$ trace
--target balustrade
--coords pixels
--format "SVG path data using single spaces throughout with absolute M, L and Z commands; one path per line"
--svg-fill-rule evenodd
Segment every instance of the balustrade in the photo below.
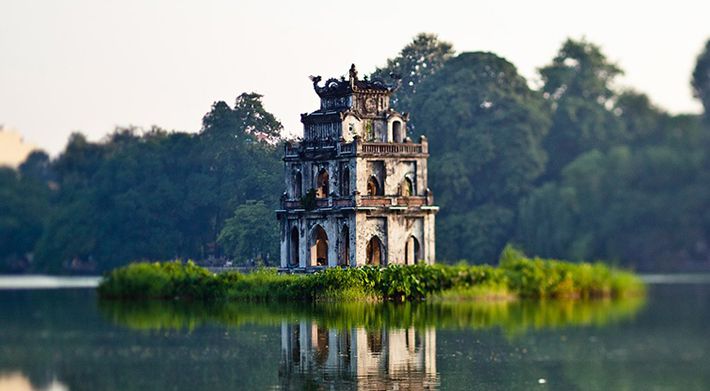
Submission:
M 404 153 L 411 154 L 415 154 L 422 153 L 422 144 L 400 143 L 362 143 L 362 153 L 383 154 Z
M 337 142 L 332 140 L 320 140 L 316 141 L 303 141 L 299 143 L 292 144 L 288 143 L 285 144 L 285 156 L 298 156 L 300 152 L 304 151 L 325 150 L 336 150 L 338 155 L 358 153 L 375 154 L 417 154 L 426 153 L 423 144 L 403 143 L 361 143 L 357 146 L 357 141 L 346 143 Z
M 359 206 L 368 207 L 418 207 L 427 205 L 427 198 L 420 196 L 405 197 L 391 196 L 362 196 L 357 203 L 354 198 L 348 197 L 322 198 L 314 200 L 316 208 L 326 208 L 333 207 L 338 208 Z M 283 200 L 283 207 L 286 209 L 304 209 L 300 200 Z

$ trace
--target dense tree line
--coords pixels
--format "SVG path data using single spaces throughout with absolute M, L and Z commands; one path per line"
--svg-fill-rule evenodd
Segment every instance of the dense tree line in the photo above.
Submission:
M 645 94 L 613 87 L 615 78 L 624 71 L 608 60 L 599 47 L 587 41 L 567 39 L 551 62 L 539 69 L 541 88 L 532 90 L 512 64 L 492 53 L 463 53 L 452 57 L 452 45 L 438 41 L 435 35 L 419 36 L 376 74 L 397 73 L 415 75 L 416 89 L 399 89 L 397 99 L 411 107 L 415 132 L 428 135 L 431 151 L 429 178 L 441 210 L 437 218 L 437 254 L 440 259 L 451 260 L 489 261 L 496 258 L 506 243 L 514 243 L 530 254 L 576 260 L 602 259 L 647 270 L 710 268 L 710 105 L 710 40 L 699 57 L 692 78 L 693 94 L 702 101 L 706 115 L 672 115 L 653 105 Z M 431 68 L 410 60 L 413 52 L 420 61 L 430 58 Z
M 1 172 L 3 206 L 0 228 L 3 232 L 2 256 L 4 269 L 26 269 L 46 271 L 86 271 L 105 270 L 136 259 L 207 258 L 225 255 L 217 241 L 219 233 L 236 210 L 256 199 L 274 207 L 282 188 L 280 150 L 272 141 L 280 134 L 281 124 L 263 108 L 260 95 L 241 94 L 232 108 L 224 102 L 216 102 L 203 119 L 203 128 L 196 134 L 169 132 L 156 128 L 141 133 L 138 129 L 119 129 L 99 143 L 88 142 L 82 134 L 72 134 L 62 155 L 50 162 L 45 154 L 33 154 L 17 173 L 7 169 Z M 265 259 L 277 257 L 278 238 L 273 234 L 256 237 L 263 249 L 258 255 Z
M 532 255 L 572 259 L 602 259 L 643 269 L 710 267 L 710 40 L 699 57 L 692 78 L 693 93 L 705 107 L 705 115 L 671 115 L 653 104 L 645 94 L 615 87 L 614 80 L 624 71 L 608 60 L 598 45 L 582 40 L 566 40 L 550 63 L 538 69 L 542 86 L 534 89 L 509 61 L 489 52 L 455 53 L 451 45 L 430 34 L 421 34 L 372 74 L 373 79 L 399 74 L 403 84 L 392 99 L 397 109 L 412 112 L 410 128 L 429 137 L 431 151 L 429 178 L 437 203 L 443 206 L 437 220 L 437 253 L 440 260 L 493 261 L 507 243 L 514 243 Z M 118 129 L 101 142 L 89 142 L 82 134 L 72 134 L 62 154 L 53 160 L 40 151 L 32 153 L 18 170 L 0 169 L 0 269 L 46 271 L 104 270 L 137 259 L 228 257 L 240 262 L 277 263 L 278 237 L 273 211 L 283 190 L 281 125 L 262 105 L 260 95 L 240 94 L 233 106 L 218 101 L 205 116 L 199 133 L 168 132 L 161 129 Z

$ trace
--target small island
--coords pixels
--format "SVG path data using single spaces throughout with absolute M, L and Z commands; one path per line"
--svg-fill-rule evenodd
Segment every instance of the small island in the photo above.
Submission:
M 390 107 L 390 98 L 402 83 L 396 75 L 390 84 L 380 80 L 360 79 L 353 63 L 346 79 L 329 78 L 321 87 L 321 76 L 310 77 L 321 102 L 319 110 L 300 116 L 304 127 L 304 139 L 285 143 L 283 162 L 285 185 L 280 207 L 276 212 L 280 234 L 280 269 L 261 269 L 248 273 L 232 271 L 215 274 L 191 262 L 135 263 L 109 272 L 99 287 L 101 298 L 266 301 L 383 301 L 501 299 L 532 298 L 614 298 L 643 293 L 642 281 L 631 273 L 599 263 L 574 263 L 536 258 L 532 259 L 511 247 L 504 248 L 497 266 L 460 264 L 455 266 L 435 264 L 435 216 L 439 209 L 428 186 L 428 140 L 422 135 L 416 144 L 409 136 L 408 115 Z
M 281 274 L 275 269 L 261 269 L 251 273 L 242 273 L 234 271 L 215 274 L 190 262 L 134 263 L 108 272 L 97 289 L 102 299 L 146 299 L 219 301 L 375 301 L 450 300 L 510 300 L 522 298 L 555 299 L 619 298 L 643 294 L 646 288 L 640 278 L 633 273 L 598 263 L 576 263 L 528 257 L 509 246 L 503 252 L 498 266 L 482 265 L 446 265 L 438 264 L 392 265 L 387 267 L 367 266 L 347 268 L 329 268 L 310 274 Z

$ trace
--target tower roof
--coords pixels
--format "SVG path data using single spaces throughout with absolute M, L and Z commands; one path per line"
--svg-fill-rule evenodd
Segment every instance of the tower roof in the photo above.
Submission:
M 311 76 L 310 78 L 313 83 L 315 92 L 322 98 L 327 98 L 347 96 L 356 93 L 384 93 L 388 95 L 395 91 L 399 88 L 400 78 L 396 75 L 390 75 L 395 80 L 395 84 L 392 85 L 380 80 L 368 80 L 366 75 L 362 81 L 358 77 L 358 73 L 354 64 L 352 64 L 349 73 L 349 78 L 346 80 L 343 76 L 339 79 L 333 78 L 327 79 L 323 86 L 318 85 L 322 79 L 321 76 Z

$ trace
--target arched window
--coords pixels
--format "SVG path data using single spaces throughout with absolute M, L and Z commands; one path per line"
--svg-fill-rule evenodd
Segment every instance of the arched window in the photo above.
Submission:
M 413 264 L 422 259 L 421 257 L 419 241 L 413 236 L 410 236 L 407 241 L 405 247 L 405 264 L 409 265 Z
M 368 180 L 367 185 L 367 195 L 370 196 L 374 196 L 381 195 L 381 188 L 379 183 L 376 177 L 375 176 L 371 176 Z
M 341 173 L 340 190 L 340 196 L 349 196 L 350 194 L 350 171 L 348 167 L 344 167 Z
M 302 173 L 297 171 L 294 175 L 293 186 L 293 193 L 294 198 L 301 198 L 302 196 Z
M 408 177 L 405 177 L 400 186 L 400 191 L 402 196 L 406 197 L 413 196 L 414 194 L 414 188 L 412 180 Z
M 403 136 L 402 127 L 402 123 L 397 120 L 392 123 L 393 139 L 395 143 L 402 143 L 404 138 Z
M 291 230 L 290 252 L 290 256 L 289 261 L 290 266 L 295 267 L 299 265 L 299 233 L 297 228 L 293 227 Z
M 329 177 L 328 173 L 326 169 L 322 169 L 318 174 L 316 181 L 316 198 L 324 198 L 328 197 L 329 191 Z
M 322 226 L 316 225 L 312 231 L 310 253 L 311 251 L 311 266 L 326 266 L 328 263 L 328 238 L 326 233 Z
M 366 249 L 366 257 L 368 265 L 375 265 L 377 266 L 384 265 L 382 254 L 383 252 L 382 244 L 380 240 L 377 236 L 373 236 L 367 244 Z
M 341 231 L 340 246 L 338 264 L 341 266 L 350 266 L 350 237 L 348 225 L 344 225 Z

